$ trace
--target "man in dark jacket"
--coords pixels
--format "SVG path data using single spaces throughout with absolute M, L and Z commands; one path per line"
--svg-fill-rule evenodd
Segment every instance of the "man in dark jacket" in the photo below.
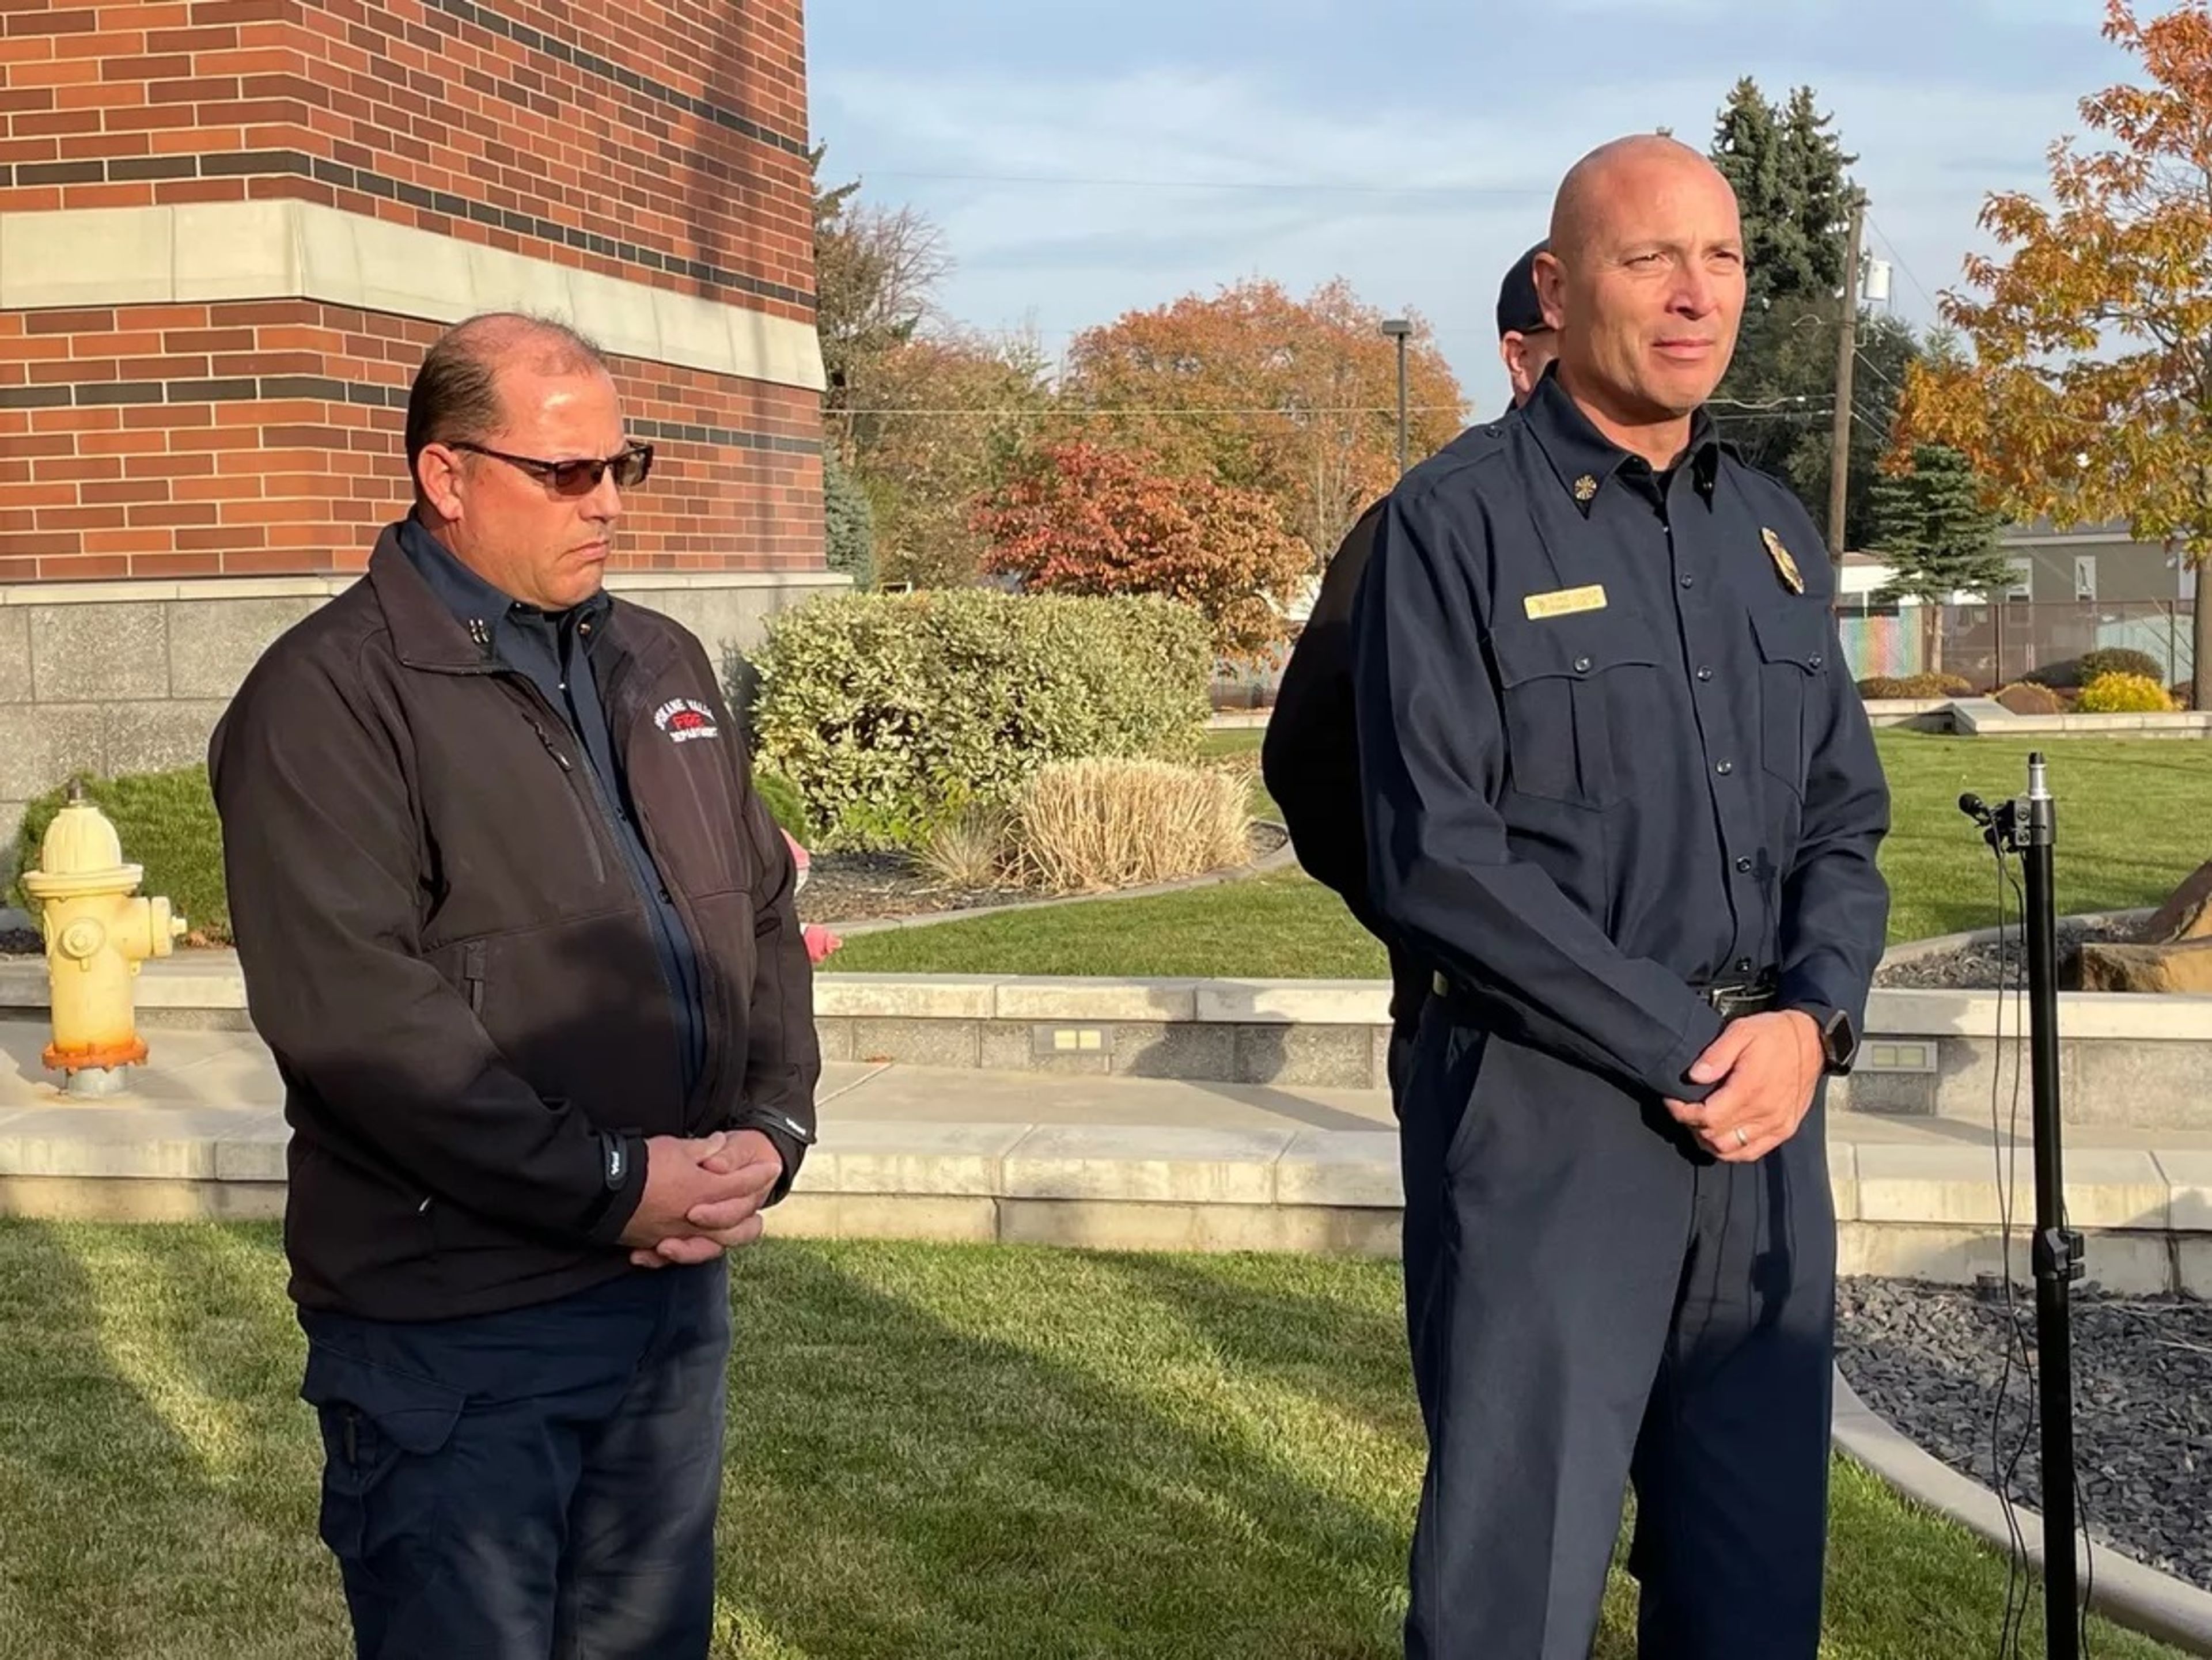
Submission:
M 1339 893 L 1360 924 L 1383 941 L 1389 956 L 1393 983 L 1389 1073 L 1395 1098 L 1431 975 L 1382 927 L 1368 897 L 1367 860 L 1353 714 L 1349 622 L 1352 600 L 1368 562 L 1384 502 L 1377 500 L 1355 523 L 1328 563 L 1318 595 L 1284 674 L 1263 744 L 1262 769 L 1267 788 L 1282 812 L 1300 864 L 1316 879 Z M 1497 307 L 1500 358 L 1507 373 L 1515 410 L 1525 403 L 1555 355 L 1554 335 L 1545 319 L 1532 274 L 1540 242 L 1521 256 L 1502 280 Z
M 626 442 L 614 385 L 594 348 L 558 325 L 497 314 L 461 324 L 432 348 L 411 390 L 405 435 L 416 505 L 379 539 L 364 580 L 278 640 L 252 671 L 210 745 L 234 928 L 253 1018 L 283 1075 L 291 1130 L 286 1243 L 325 1455 L 320 1534 L 339 1562 L 360 1656 L 704 1656 L 709 1639 L 729 1324 L 725 1249 L 753 1238 L 811 1141 L 819 1063 L 789 849 L 755 793 L 740 737 L 701 643 L 665 617 L 609 598 L 600 582 L 627 491 L 646 482 L 652 448 Z

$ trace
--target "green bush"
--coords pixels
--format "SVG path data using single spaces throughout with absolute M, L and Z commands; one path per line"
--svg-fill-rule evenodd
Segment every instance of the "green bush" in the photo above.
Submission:
M 2144 651 L 2124 648 L 2106 648 L 2086 652 L 2078 660 L 2079 684 L 2085 687 L 2100 678 L 2114 674 L 2145 678 L 2158 684 L 2163 684 L 2166 667 L 2160 660 Z
M 1184 759 L 1195 753 L 1206 716 L 1212 656 L 1207 623 L 1196 609 L 1156 597 L 1088 598 L 955 589 L 903 595 L 852 594 L 822 599 L 772 617 L 752 666 L 760 678 L 752 722 L 761 765 L 787 776 L 805 800 L 816 836 L 823 848 L 920 848 L 939 823 L 972 806 L 1004 806 L 1041 765 L 1092 755 Z
M 2109 672 L 2094 678 L 2083 687 L 2075 708 L 2080 713 L 2148 713 L 2172 711 L 2172 700 L 2157 677 Z
M 82 776 L 87 798 L 106 815 L 117 830 L 125 861 L 144 866 L 139 894 L 167 897 L 196 935 L 218 944 L 228 941 L 229 926 L 220 824 L 204 764 L 175 770 L 102 779 Z M 65 789 L 57 789 L 27 804 L 14 853 L 18 873 L 38 866 L 44 834 L 65 800 Z M 38 914 L 18 874 L 10 894 L 15 903 Z
M 803 797 L 797 786 L 783 775 L 762 767 L 754 771 L 754 787 L 775 823 L 803 846 L 808 846 L 811 830 Z
M 2165 670 L 2159 660 L 2142 651 L 2124 648 L 2094 648 L 2074 659 L 2058 660 L 2031 669 L 2021 677 L 2024 680 L 2066 690 L 2077 690 L 2102 676 L 2116 673 L 2140 676 L 2163 683 Z

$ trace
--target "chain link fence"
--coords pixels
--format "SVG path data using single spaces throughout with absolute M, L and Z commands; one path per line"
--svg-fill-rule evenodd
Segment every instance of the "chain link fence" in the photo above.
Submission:
M 2124 648 L 2142 652 L 2160 664 L 2168 686 L 2188 681 L 2193 675 L 2192 601 L 2010 603 L 1900 606 L 1890 614 L 1844 614 L 1838 618 L 1843 646 L 1856 679 L 1938 672 L 1960 676 L 1982 690 L 1992 689 L 2033 676 L 2063 683 L 2071 664 L 2091 650 Z

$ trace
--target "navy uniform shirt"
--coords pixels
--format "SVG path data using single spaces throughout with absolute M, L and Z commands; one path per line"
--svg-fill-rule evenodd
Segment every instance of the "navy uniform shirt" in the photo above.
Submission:
M 1778 971 L 1780 1006 L 1844 1010 L 1858 1023 L 1885 935 L 1889 899 L 1875 858 L 1889 819 L 1887 784 L 1830 616 L 1831 573 L 1820 538 L 1788 489 L 1741 464 L 1700 414 L 1682 459 L 1664 476 L 1602 437 L 1549 374 L 1516 420 L 1470 429 L 1402 480 L 1386 506 L 1355 611 L 1355 692 L 1373 903 L 1388 926 L 1437 965 L 1492 1030 L 1559 1055 L 1633 1090 L 1693 1100 L 1711 1091 L 1684 1076 L 1722 1025 L 1699 988 Z
M 612 602 L 603 591 L 566 611 L 552 614 L 512 599 L 477 575 L 411 517 L 402 522 L 399 544 L 411 563 L 491 660 L 528 679 L 586 753 L 589 787 L 632 876 L 653 930 L 664 978 L 677 1013 L 684 1091 L 696 1089 L 705 1064 L 706 1014 L 696 948 L 638 828 L 614 748 L 592 662 L 592 650 Z

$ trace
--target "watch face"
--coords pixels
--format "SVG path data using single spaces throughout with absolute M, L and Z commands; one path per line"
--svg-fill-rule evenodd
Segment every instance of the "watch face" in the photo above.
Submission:
M 1857 1042 L 1856 1031 L 1847 1013 L 1839 1010 L 1832 1014 L 1824 1028 L 1823 1037 L 1826 1060 L 1830 1066 L 1840 1069 L 1848 1067 L 1854 1057 Z

